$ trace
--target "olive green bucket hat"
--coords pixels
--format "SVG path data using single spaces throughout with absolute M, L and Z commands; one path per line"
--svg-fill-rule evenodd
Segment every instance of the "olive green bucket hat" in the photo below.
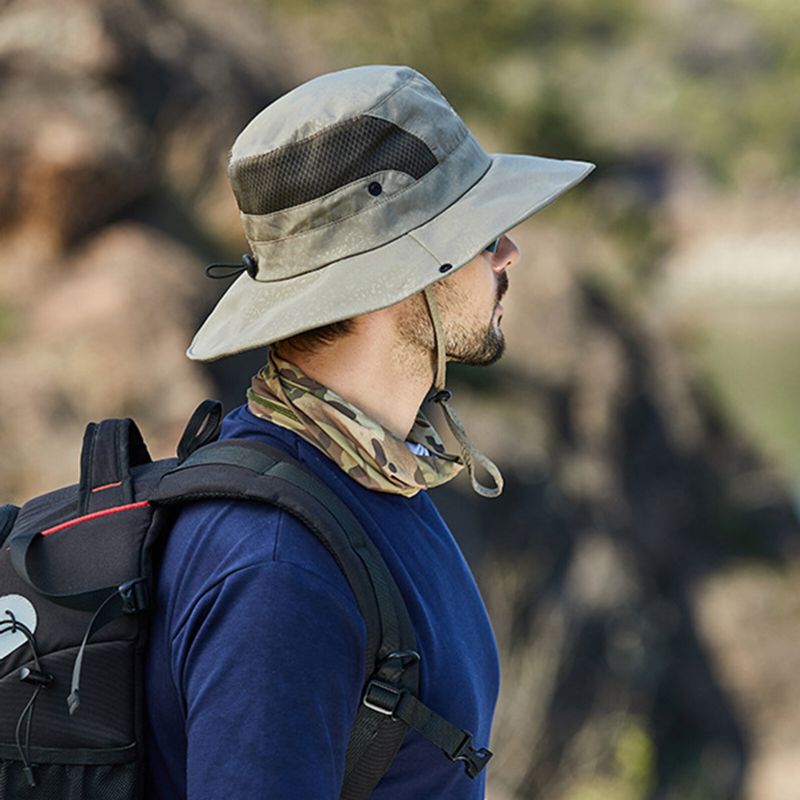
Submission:
M 366 65 L 323 74 L 298 86 L 269 105 L 248 124 L 232 145 L 228 170 L 250 251 L 245 270 L 226 292 L 196 334 L 186 354 L 193 360 L 209 361 L 272 343 L 323 325 L 387 307 L 408 298 L 467 264 L 494 240 L 557 198 L 588 175 L 595 164 L 527 155 L 487 154 L 436 86 L 422 74 L 408 66 Z

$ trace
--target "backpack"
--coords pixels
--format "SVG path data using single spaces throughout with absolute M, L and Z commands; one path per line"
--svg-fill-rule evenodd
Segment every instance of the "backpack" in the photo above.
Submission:
M 229 498 L 268 503 L 296 516 L 323 543 L 347 578 L 366 624 L 369 671 L 347 749 L 341 799 L 366 799 L 394 759 L 409 726 L 431 741 L 451 759 L 463 761 L 467 774 L 474 779 L 493 755 L 487 748 L 473 748 L 471 735 L 439 716 L 417 698 L 420 658 L 406 606 L 381 555 L 347 506 L 317 477 L 283 450 L 248 440 L 218 440 L 221 404 L 208 400 L 201 403 L 188 422 L 174 458 L 152 461 L 137 425 L 130 419 L 111 419 L 88 425 L 83 441 L 79 483 L 33 498 L 20 508 L 5 504 L 0 510 L 0 800 L 141 800 L 144 796 L 146 744 L 145 740 L 144 661 L 157 549 L 184 504 L 210 498 Z

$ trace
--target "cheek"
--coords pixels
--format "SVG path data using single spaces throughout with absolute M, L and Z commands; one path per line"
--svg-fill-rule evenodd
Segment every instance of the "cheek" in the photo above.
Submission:
M 463 321 L 484 318 L 487 306 L 493 310 L 497 297 L 497 281 L 491 266 L 481 257 L 480 257 L 439 283 L 436 292 L 441 305 Z
M 459 288 L 462 294 L 467 297 L 474 298 L 476 302 L 481 303 L 486 296 L 490 296 L 496 293 L 496 282 L 494 273 L 491 267 L 481 256 L 480 258 L 460 271 L 462 274 L 456 273 L 453 278 L 462 278 Z

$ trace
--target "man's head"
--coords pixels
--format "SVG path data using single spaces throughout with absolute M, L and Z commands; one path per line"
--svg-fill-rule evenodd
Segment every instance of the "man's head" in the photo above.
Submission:
M 594 164 L 535 156 L 486 153 L 434 83 L 409 66 L 365 65 L 318 76 L 285 94 L 257 115 L 243 130 L 232 147 L 228 169 L 252 257 L 247 270 L 230 288 L 196 335 L 186 354 L 192 359 L 209 361 L 383 309 L 423 293 L 429 308 L 438 296 L 479 315 L 466 326 L 477 323 L 481 313 L 464 295 L 464 273 L 491 242 L 557 198 L 592 171 Z M 454 357 L 488 362 L 502 350 L 502 337 L 494 324 L 486 342 L 470 342 L 471 330 L 452 331 Z M 495 315 L 496 293 L 489 312 Z M 439 286 L 455 287 L 451 295 Z

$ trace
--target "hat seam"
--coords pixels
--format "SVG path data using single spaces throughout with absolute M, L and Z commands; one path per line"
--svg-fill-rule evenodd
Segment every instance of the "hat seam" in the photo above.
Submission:
M 306 143 L 329 132 L 333 129 L 352 123 L 355 119 L 367 114 L 379 105 L 384 102 L 413 80 L 415 76 L 413 75 L 365 110 L 356 112 L 350 116 L 328 125 L 305 137 L 285 142 L 272 149 L 233 159 L 232 152 L 228 164 L 228 174 L 233 164 L 260 157 L 267 154 L 276 154 L 289 147 Z M 430 148 L 429 144 L 423 139 L 422 141 Z M 403 130 L 402 126 L 396 125 Z
M 370 211 L 398 198 L 404 193 L 419 186 L 421 181 L 434 174 L 434 170 L 430 170 L 426 175 L 391 195 L 383 198 L 351 214 L 302 231 L 278 238 L 260 239 L 247 239 L 250 244 L 271 244 L 286 241 L 298 237 L 307 235 L 322 230 L 332 225 L 340 224 L 361 214 Z M 470 135 L 469 130 L 465 128 L 465 134 L 454 148 L 447 154 L 443 160 L 438 162 L 437 167 L 441 167 L 464 143 Z M 370 175 L 345 185 L 338 190 L 344 189 L 374 176 L 375 172 Z M 250 215 L 240 211 L 240 216 L 253 217 L 262 217 L 267 215 Z M 320 198 L 315 198 L 306 202 L 309 203 L 318 202 Z M 290 208 L 294 209 L 300 208 L 306 203 Z M 419 225 L 429 222 L 438 214 L 424 222 Z M 438 213 L 440 213 L 450 206 L 448 205 Z M 471 186 L 464 191 L 470 191 Z M 486 174 L 487 169 L 481 176 Z
M 411 82 L 416 79 L 416 73 L 412 73 L 407 79 L 384 96 L 380 98 L 371 106 L 363 112 L 364 114 L 368 113 L 389 99 L 395 94 L 406 86 Z
M 374 247 L 332 260 L 301 273 L 271 280 L 265 280 L 254 277 L 250 278 L 256 283 L 261 284 L 277 284 L 311 275 L 330 266 L 344 260 L 369 253 L 389 245 L 405 236 L 411 236 L 416 243 L 422 244 L 416 238 L 412 236 L 410 231 L 402 233 L 390 240 L 382 243 Z M 427 248 L 422 245 L 432 258 L 436 259 L 436 256 Z M 427 224 L 423 222 L 421 225 Z
M 397 92 L 419 77 L 419 73 L 413 74 L 409 79 L 387 95 L 377 101 L 368 109 L 362 113 L 367 114 L 386 102 Z M 423 134 L 410 131 L 394 122 L 398 127 L 410 134 L 418 138 L 425 143 L 436 158 L 436 152 L 441 146 L 441 142 L 434 140 L 429 142 Z M 434 86 L 440 97 L 444 99 L 456 121 L 464 131 L 464 135 L 468 134 L 469 130 L 441 92 Z M 463 135 L 449 152 L 445 152 L 445 158 L 459 146 L 463 138 Z M 386 119 L 386 117 L 378 117 L 381 119 Z M 393 120 L 386 120 L 392 123 Z

